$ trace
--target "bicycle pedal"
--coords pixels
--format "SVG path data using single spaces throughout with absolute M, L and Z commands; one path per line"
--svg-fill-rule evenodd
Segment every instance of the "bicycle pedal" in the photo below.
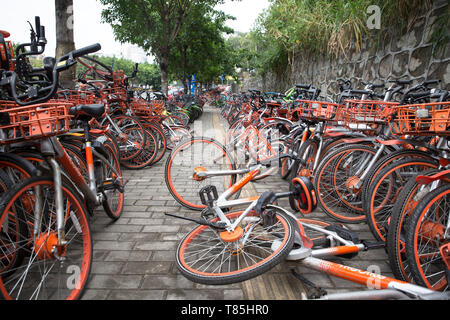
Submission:
M 125 191 L 124 189 L 125 185 L 119 182 L 121 181 L 117 179 L 113 181 L 114 180 L 110 179 L 105 181 L 104 181 L 102 186 L 101 187 L 101 191 L 104 191 L 117 190 L 122 193 L 126 192 Z
M 214 202 L 218 199 L 218 194 L 217 189 L 214 185 L 209 185 L 202 188 L 199 193 L 201 201 L 202 204 L 208 206 L 208 207 L 212 207 Z

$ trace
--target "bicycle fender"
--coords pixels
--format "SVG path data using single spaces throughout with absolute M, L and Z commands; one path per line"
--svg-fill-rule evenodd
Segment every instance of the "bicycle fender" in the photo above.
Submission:
M 438 173 L 434 175 L 430 176 L 426 176 L 420 175 L 416 177 L 416 181 L 418 184 L 427 185 L 433 182 L 438 180 L 449 179 L 450 177 L 450 168 L 449 170 L 445 170 Z

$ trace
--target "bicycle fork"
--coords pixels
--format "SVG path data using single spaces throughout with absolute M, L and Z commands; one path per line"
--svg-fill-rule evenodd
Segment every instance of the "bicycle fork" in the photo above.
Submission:
M 56 219 L 57 246 L 61 247 L 67 244 L 65 233 L 65 219 L 66 219 L 64 207 L 62 173 L 61 166 L 65 169 L 75 184 L 74 187 L 81 191 L 85 197 L 87 202 L 98 205 L 101 199 L 97 195 L 85 181 L 83 176 L 59 142 L 56 138 L 50 138 L 41 141 L 41 151 L 44 155 L 51 168 L 54 184 L 55 207 Z M 35 221 L 33 229 L 35 239 L 40 235 L 43 218 L 43 211 L 44 207 L 42 187 L 38 186 L 34 188 L 36 196 L 34 217 Z M 58 257 L 57 253 L 53 252 L 54 256 L 60 260 L 64 257 Z M 78 224 L 75 220 L 73 225 L 77 226 Z M 91 179 L 93 172 L 93 165 L 92 167 L 92 174 L 89 175 Z

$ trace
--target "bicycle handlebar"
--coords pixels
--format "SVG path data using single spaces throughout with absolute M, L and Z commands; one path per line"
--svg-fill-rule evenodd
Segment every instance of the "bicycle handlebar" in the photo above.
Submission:
M 66 60 L 75 59 L 88 54 L 94 53 L 100 50 L 102 46 L 98 43 L 92 45 L 76 50 L 75 50 L 61 57 L 58 61 L 61 63 L 61 62 Z M 59 64 L 58 62 L 57 65 Z
M 26 94 L 19 96 L 16 89 L 17 83 L 17 73 L 10 71 L 6 72 L 6 78 L 1 81 L 0 85 L 8 85 L 11 89 L 12 97 L 17 104 L 21 106 L 26 106 L 34 104 L 46 102 L 56 93 L 59 82 L 59 73 L 71 67 L 77 63 L 76 58 L 81 56 L 99 51 L 101 49 L 101 45 L 97 43 L 71 52 L 63 56 L 58 60 L 53 69 L 53 81 L 51 85 L 39 88 L 31 86 L 26 90 Z M 24 99 L 30 99 L 30 101 L 24 101 Z M 39 98 L 42 93 L 44 96 Z

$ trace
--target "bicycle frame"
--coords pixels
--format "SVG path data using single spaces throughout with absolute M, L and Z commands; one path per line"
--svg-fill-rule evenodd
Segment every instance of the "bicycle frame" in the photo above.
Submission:
M 88 205 L 97 206 L 101 204 L 103 200 L 103 195 L 97 192 L 96 180 L 94 166 L 94 156 L 109 166 L 109 167 L 121 180 L 122 178 L 115 168 L 100 154 L 92 148 L 92 142 L 87 139 L 85 144 L 86 160 L 88 168 L 88 172 L 89 182 L 87 183 L 80 170 L 74 163 L 56 137 L 51 137 L 41 141 L 41 152 L 45 155 L 48 162 L 50 164 L 54 179 L 56 218 L 57 223 L 58 243 L 59 246 L 66 244 L 65 235 L 65 218 L 62 189 L 62 180 L 63 174 L 61 169 L 63 169 L 73 183 L 74 189 L 80 191 L 84 197 Z M 40 198 L 41 192 L 36 189 L 37 198 L 35 208 L 35 221 L 42 222 L 42 202 Z M 39 223 L 34 223 L 34 230 L 35 236 L 41 231 Z

